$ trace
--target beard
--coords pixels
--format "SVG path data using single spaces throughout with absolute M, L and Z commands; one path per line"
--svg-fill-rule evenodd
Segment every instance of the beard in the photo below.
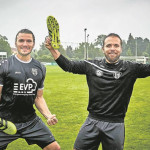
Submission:
M 115 56 L 117 57 L 111 58 L 107 55 L 105 53 L 106 60 L 110 63 L 115 63 L 119 60 L 120 56 L 120 55 Z
M 24 56 L 28 56 L 32 51 L 31 49 L 29 52 L 25 53 L 22 52 L 24 51 L 23 48 L 25 47 L 22 47 L 19 49 L 18 50 L 19 55 Z M 31 48 L 26 47 L 25 48 L 29 50 Z
M 28 56 L 32 51 L 29 52 L 24 54 L 25 53 L 21 53 L 19 50 L 18 53 L 22 56 Z

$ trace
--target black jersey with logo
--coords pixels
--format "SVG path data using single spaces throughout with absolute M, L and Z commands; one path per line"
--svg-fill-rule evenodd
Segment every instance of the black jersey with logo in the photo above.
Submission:
M 3 86 L 0 104 L 0 117 L 7 119 L 14 122 L 24 122 L 28 121 L 32 119 L 36 116 L 33 106 L 37 93 L 38 90 L 43 88 L 43 84 L 45 77 L 46 70 L 44 66 L 39 62 L 32 58 L 29 62 L 24 62 L 20 60 L 15 56 L 12 56 L 7 59 L 0 62 L 0 86 Z
M 86 61 L 88 60 L 80 61 L 71 61 L 65 58 L 64 56 L 60 55 L 60 56 L 56 61 L 61 68 L 66 71 L 79 74 L 86 74 L 88 87 L 89 87 L 89 102 L 88 106 L 89 116 L 98 119 L 106 121 L 119 122 L 123 122 L 128 106 L 132 92 L 134 84 L 137 78 L 143 78 L 149 76 L 150 76 L 150 65 L 146 64 L 132 63 L 134 62 L 120 60 L 115 64 L 110 64 L 105 61 L 105 60 L 106 59 Z

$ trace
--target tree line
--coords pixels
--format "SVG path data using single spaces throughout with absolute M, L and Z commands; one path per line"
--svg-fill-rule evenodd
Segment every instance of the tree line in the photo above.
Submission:
M 9 42 L 8 44 L 8 40 L 6 36 L 2 36 L 0 33 L 0 52 L 7 52 L 7 55 L 10 56 L 11 54 L 11 48 Z
M 68 45 L 65 49 L 62 44 L 59 49 L 60 52 L 67 57 L 73 60 L 79 60 L 84 59 L 84 56 L 85 46 L 88 52 L 88 59 L 95 59 L 95 57 L 103 57 L 102 49 L 103 39 L 107 36 L 103 34 L 100 35 L 99 35 L 95 41 L 96 42 L 90 43 L 84 43 L 86 42 L 79 43 L 79 46 L 74 48 L 70 45 Z M 131 33 L 130 33 L 127 41 L 123 40 L 122 43 L 123 52 L 122 50 L 122 56 L 143 56 L 150 57 L 150 40 L 147 38 L 144 39 L 140 37 L 133 37 Z M 43 41 L 43 43 L 40 46 L 40 48 L 36 50 L 36 49 L 33 50 L 32 55 L 35 58 L 42 62 L 54 62 L 53 58 L 49 52 L 46 48 Z M 6 36 L 4 36 L 0 35 L 0 53 L 1 51 L 6 52 L 8 52 L 8 55 L 11 55 L 11 49 Z

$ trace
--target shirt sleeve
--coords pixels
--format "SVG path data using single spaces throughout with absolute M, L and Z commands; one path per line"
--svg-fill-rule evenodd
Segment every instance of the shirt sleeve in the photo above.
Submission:
M 73 61 L 69 60 L 65 57 L 62 55 L 60 55 L 58 59 L 57 58 L 56 62 L 64 71 L 71 72 L 77 74 L 86 74 L 87 73 L 86 64 L 84 61 Z
M 0 86 L 3 86 L 4 82 L 5 75 L 6 73 L 7 61 L 8 60 L 4 61 L 6 60 L 2 60 L 1 62 L 0 60 Z
M 148 64 L 136 63 L 135 66 L 135 71 L 138 79 L 139 78 L 144 78 L 150 76 L 150 64 Z
M 42 79 L 40 83 L 38 90 L 39 88 L 39 90 L 44 88 L 44 82 L 46 74 L 46 67 L 45 66 L 41 64 L 42 70 Z

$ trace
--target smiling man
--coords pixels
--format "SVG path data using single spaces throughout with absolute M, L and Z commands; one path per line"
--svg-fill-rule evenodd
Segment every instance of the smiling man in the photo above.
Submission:
M 5 60 L 0 63 L 0 93 L 1 97 L 0 100 L 0 118 L 12 122 L 16 125 L 17 129 L 17 133 L 14 135 L 9 135 L 0 130 L 0 150 L 6 149 L 7 145 L 11 142 L 19 138 L 24 138 L 28 144 L 36 144 L 44 150 L 60 150 L 60 147 L 56 141 L 50 130 L 36 114 L 33 105 L 35 105 L 40 112 L 47 120 L 48 125 L 55 125 L 58 121 L 55 115 L 51 114 L 43 97 L 44 79 L 45 79 L 46 69 L 41 63 L 36 60 L 32 58 L 30 54 L 35 44 L 35 39 L 34 35 L 30 30 L 26 29 L 22 29 L 17 33 L 15 43 L 16 47 L 18 51 L 17 55 L 12 56 Z
M 125 61 L 119 59 L 122 51 L 122 41 L 119 35 L 112 33 L 107 35 L 103 42 L 103 46 L 102 49 L 105 56 L 103 59 L 99 60 L 70 61 L 62 55 L 61 55 L 59 51 L 54 49 L 51 45 L 51 41 L 50 38 L 46 38 L 45 44 L 52 54 L 55 60 L 61 68 L 65 71 L 71 72 L 77 74 L 85 74 L 86 76 L 89 89 L 89 103 L 87 109 L 90 112 L 85 122 L 81 128 L 78 135 L 74 145 L 74 150 L 97 150 L 101 142 L 102 144 L 103 150 L 123 150 L 125 133 L 124 126 L 124 120 L 128 107 L 134 84 L 137 78 L 142 78 L 150 76 L 150 65 L 146 64 L 142 64 Z
M 105 43 L 103 43 L 103 47 L 102 49 L 104 54 L 106 58 L 106 61 L 109 63 L 115 63 L 119 60 L 120 56 L 120 55 L 122 52 L 122 41 L 119 36 L 117 37 L 118 36 L 114 36 L 114 34 L 110 34 L 107 38 L 104 39 Z

